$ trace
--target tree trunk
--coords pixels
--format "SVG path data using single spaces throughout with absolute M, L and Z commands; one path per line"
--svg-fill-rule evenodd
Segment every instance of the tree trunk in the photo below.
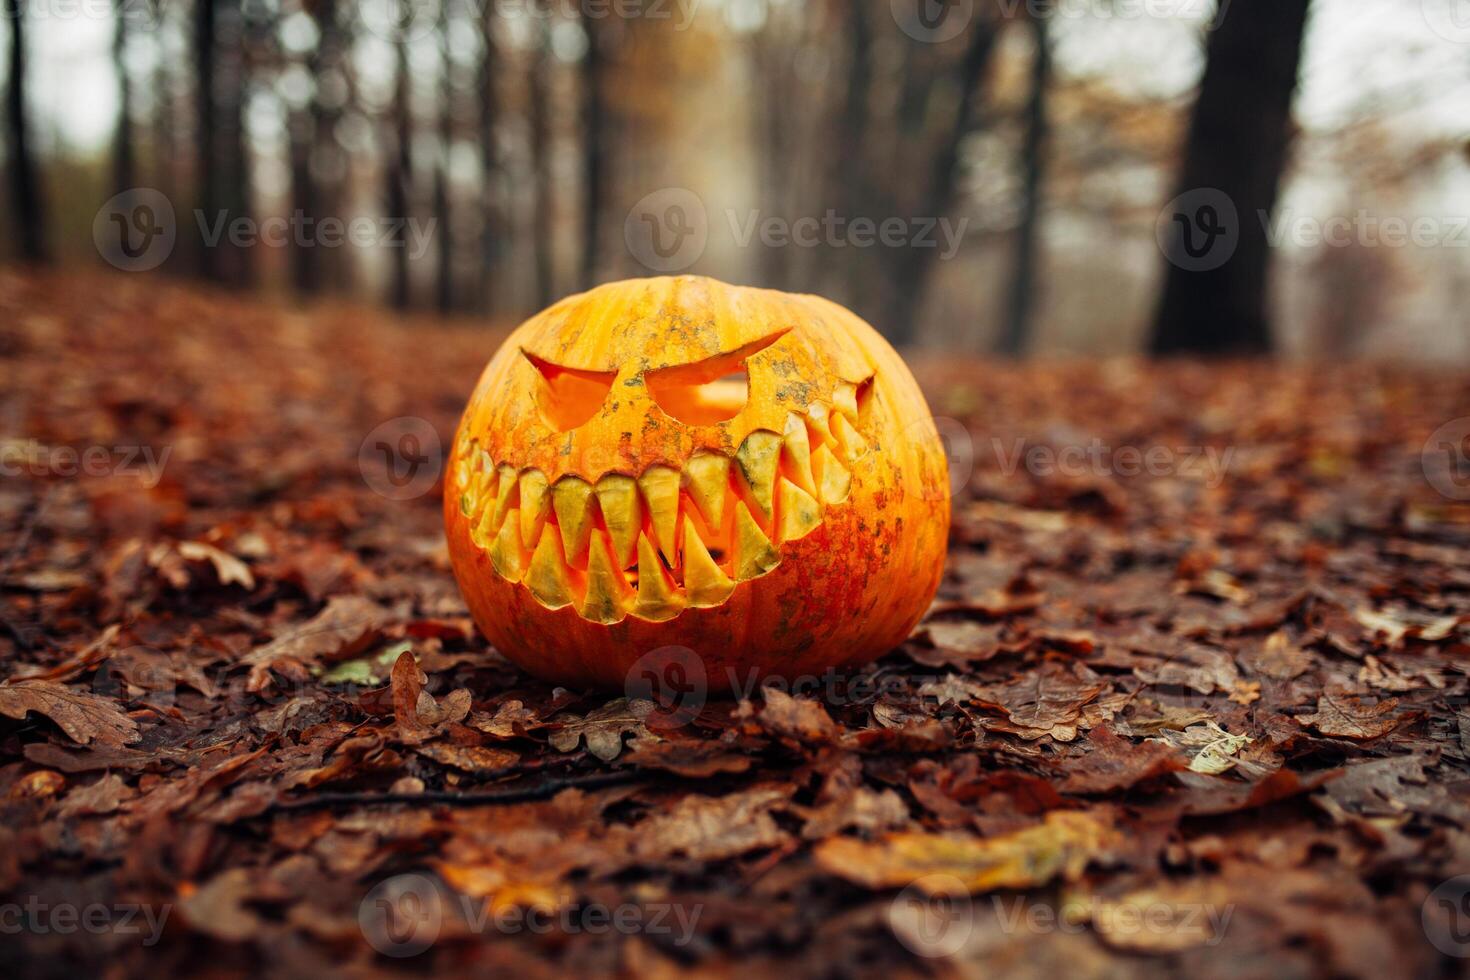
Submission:
M 481 161 L 481 209 L 484 223 L 481 238 L 480 279 L 477 302 L 482 312 L 489 313 L 496 308 L 501 241 L 501 160 L 498 143 L 498 122 L 499 106 L 495 76 L 498 57 L 494 32 L 496 9 L 494 3 L 487 4 L 481 28 L 483 46 L 477 88 L 480 110 L 479 116 Z
M 114 192 L 118 193 L 133 188 L 136 182 L 136 163 L 132 111 L 132 91 L 131 80 L 126 61 L 128 41 L 127 16 L 123 2 L 116 5 L 113 51 L 114 64 L 119 88 L 119 108 L 117 125 L 114 136 L 113 181 Z
M 596 281 L 603 212 L 607 203 L 609 180 L 607 155 L 608 141 L 607 127 L 608 117 L 604 76 L 607 36 L 607 30 L 602 17 L 584 13 L 582 23 L 587 36 L 587 50 L 581 66 L 583 106 L 583 158 L 584 201 L 580 276 L 582 288 L 590 288 Z
M 1022 209 L 1015 240 L 1015 265 L 1009 288 L 1005 325 L 1000 347 L 1002 353 L 1014 357 L 1024 353 L 1029 342 L 1037 288 L 1037 250 L 1048 131 L 1047 97 L 1051 74 L 1051 56 L 1050 41 L 1046 20 L 1040 17 L 1028 17 L 1027 21 L 1034 43 L 1024 145 L 1022 151 L 1023 185 Z
M 958 105 L 942 144 L 933 157 L 928 181 L 912 215 L 937 221 L 948 214 L 953 203 L 961 142 L 973 125 L 974 109 L 981 81 L 991 60 L 997 33 L 996 25 L 991 19 L 977 17 L 968 29 L 972 32 L 953 84 L 958 85 Z M 910 246 L 897 250 L 889 275 L 890 285 L 880 328 L 895 346 L 911 342 L 915 335 L 915 317 L 927 282 L 936 249 Z
M 9 76 L 7 88 L 7 114 L 9 122 L 9 171 L 14 223 L 21 255 L 30 262 L 46 262 L 49 258 L 45 229 L 46 210 L 32 153 L 26 92 L 26 63 L 25 14 L 21 0 L 4 0 L 4 10 L 10 25 Z
M 407 221 L 409 206 L 409 189 L 412 172 L 411 161 L 411 125 L 409 99 L 409 70 L 406 44 L 400 39 L 396 46 L 397 57 L 394 100 L 393 104 L 394 130 L 393 146 L 385 170 L 387 218 L 394 221 Z M 409 275 L 409 259 L 405 242 L 400 247 L 390 247 L 392 266 L 390 293 L 390 304 L 400 311 L 410 309 L 412 293 Z
M 1270 253 L 1265 224 L 1275 205 L 1291 137 L 1290 108 L 1297 81 L 1301 43 L 1310 0 L 1235 0 L 1209 39 L 1206 64 L 1185 146 L 1174 214 L 1167 215 L 1169 260 L 1152 340 L 1153 353 L 1263 354 L 1272 348 L 1267 308 L 1267 278 Z
M 441 70 L 439 109 L 439 158 L 435 176 L 434 195 L 435 231 L 437 247 L 436 272 L 436 307 L 442 316 L 454 311 L 456 300 L 453 257 L 453 230 L 450 179 L 450 154 L 453 142 L 454 98 L 448 4 L 443 3 L 440 12 Z
M 548 83 L 548 38 L 543 27 L 542 36 L 537 39 L 529 76 L 529 103 L 534 185 L 532 226 L 532 246 L 535 270 L 536 307 L 543 308 L 551 304 L 554 293 L 552 251 L 552 237 L 553 233 L 551 181 L 551 143 Z

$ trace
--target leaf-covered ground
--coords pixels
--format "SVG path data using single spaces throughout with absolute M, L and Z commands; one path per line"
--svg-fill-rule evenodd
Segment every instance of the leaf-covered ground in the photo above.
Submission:
M 448 570 L 437 490 L 395 501 L 358 455 L 365 436 L 390 418 L 424 418 L 447 444 L 462 403 L 499 337 L 479 328 L 387 323 L 356 311 L 291 312 L 133 278 L 36 279 L 0 273 L 0 658 L 0 963 L 48 975 L 475 973 L 529 977 L 568 974 L 1108 976 L 1437 976 L 1459 972 L 1470 916 L 1452 877 L 1469 871 L 1470 508 L 1448 472 L 1427 480 L 1422 450 L 1430 431 L 1470 412 L 1466 378 L 1373 367 L 917 364 L 935 413 L 963 423 L 948 574 L 930 617 L 906 645 L 856 677 L 708 702 L 689 725 L 608 693 L 558 690 L 520 674 L 476 636 Z

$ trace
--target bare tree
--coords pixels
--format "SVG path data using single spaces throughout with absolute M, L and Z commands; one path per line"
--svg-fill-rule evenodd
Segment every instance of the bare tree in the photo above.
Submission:
M 407 48 L 404 39 L 399 39 L 396 44 L 395 88 L 392 107 L 393 127 L 389 142 L 391 147 L 384 170 L 386 207 L 390 219 L 407 220 L 410 204 L 410 183 L 412 179 L 410 81 Z M 392 263 L 390 302 L 395 309 L 406 310 L 412 305 L 412 295 L 407 248 L 390 248 Z
M 113 57 L 119 92 L 119 104 L 117 124 L 114 135 L 113 186 L 118 192 L 134 187 L 136 180 L 136 165 L 133 118 L 133 101 L 131 79 L 126 61 L 128 48 L 128 16 L 125 0 L 119 0 L 115 6 L 115 21 L 113 43 Z
M 606 88 L 606 63 L 612 25 L 607 24 L 607 13 L 583 7 L 582 25 L 586 35 L 586 52 L 581 64 L 583 163 L 583 205 L 582 250 L 580 275 L 582 288 L 589 288 L 595 284 L 603 217 L 611 179 L 609 169 L 609 111 Z
M 1036 303 L 1038 239 L 1049 124 L 1047 106 L 1051 75 L 1051 54 L 1050 37 L 1045 17 L 1031 16 L 1025 19 L 1034 43 L 1026 116 L 1026 128 L 1021 157 L 1023 187 L 1021 213 L 1015 240 L 1015 264 L 1009 287 L 1004 330 L 1000 347 L 1002 353 L 1017 357 L 1024 352 L 1031 336 L 1031 321 Z
M 247 249 L 233 245 L 228 232 L 229 223 L 248 216 L 249 156 L 243 118 L 247 77 L 246 48 L 249 40 L 240 0 L 195 0 L 196 142 L 201 186 L 200 201 L 209 240 L 201 240 L 200 271 L 204 278 L 237 286 L 247 284 L 251 276 Z
M 4 11 L 10 26 L 9 73 L 6 98 L 9 132 L 9 180 L 18 244 L 23 257 L 35 263 L 49 260 L 45 230 L 46 210 L 32 152 L 26 89 L 27 75 L 26 15 L 20 0 L 4 0 Z
M 939 135 L 938 145 L 928 160 L 928 179 L 922 183 L 916 206 L 909 213 L 915 216 L 937 220 L 951 211 L 954 202 L 962 141 L 976 125 L 976 109 L 981 82 L 991 61 L 997 35 L 998 22 L 991 16 L 977 16 L 969 26 L 963 55 L 957 67 L 944 75 L 944 82 L 953 88 L 956 107 Z M 935 249 L 911 245 L 895 251 L 887 281 L 887 297 L 881 321 L 888 338 L 897 344 L 911 341 L 914 335 L 915 319 L 931 271 Z M 924 118 L 928 113 L 919 113 L 909 118 Z
M 451 203 L 450 158 L 454 137 L 455 93 L 453 73 L 454 69 L 450 48 L 450 23 L 449 6 L 447 2 L 440 5 L 439 35 L 441 59 L 439 106 L 439 155 L 434 184 L 434 209 L 438 250 L 436 265 L 436 307 L 441 314 L 448 314 L 455 309 L 456 297 L 453 254 L 453 213 Z
M 1153 353 L 1259 354 L 1271 350 L 1272 340 L 1267 310 L 1267 279 L 1270 251 L 1262 216 L 1273 211 L 1291 138 L 1290 106 L 1297 82 L 1301 45 L 1310 0 L 1235 0 L 1209 38 L 1205 68 L 1185 144 L 1178 189 L 1183 203 L 1171 229 L 1174 236 L 1152 340 Z M 1222 260 L 1207 253 L 1210 248 L 1225 248 L 1234 232 L 1234 252 Z M 1228 201 L 1236 215 L 1233 223 L 1218 201 Z
M 549 37 L 546 25 L 549 14 L 543 6 L 537 17 L 539 33 L 529 69 L 528 87 L 533 177 L 532 247 L 535 270 L 535 294 L 538 307 L 550 306 L 554 296 L 552 251 L 553 221 L 551 134 L 548 51 Z
M 310 8 L 318 30 L 317 43 L 307 58 L 306 67 L 313 80 L 311 97 L 305 112 L 294 113 L 288 122 L 291 159 L 293 208 L 314 228 L 326 217 L 337 213 L 341 200 L 339 177 L 345 166 L 342 148 L 337 142 L 336 129 L 341 118 L 346 82 L 344 67 L 346 41 L 337 0 L 314 0 Z M 309 295 L 341 286 L 342 275 L 338 250 L 320 248 L 304 242 L 293 253 L 293 281 L 298 292 Z
M 487 312 L 495 308 L 497 297 L 503 214 L 500 197 L 503 172 L 498 139 L 499 103 L 496 76 L 498 53 L 496 37 L 497 8 L 493 0 L 486 0 L 481 29 L 482 46 L 476 92 L 479 102 L 479 137 L 481 156 L 481 209 L 483 224 L 480 247 L 480 288 L 477 299 L 481 310 Z

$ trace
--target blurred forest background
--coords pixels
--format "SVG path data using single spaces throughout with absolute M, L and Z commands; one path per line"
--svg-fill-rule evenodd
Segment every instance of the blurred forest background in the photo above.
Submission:
M 106 201 L 132 187 L 158 190 L 176 211 L 177 242 L 153 275 L 192 277 L 283 297 L 334 298 L 508 323 L 590 283 L 650 273 L 631 244 L 641 202 L 690 191 L 701 209 L 702 248 L 685 271 L 831 296 L 855 308 L 897 343 L 1009 354 L 1103 355 L 1139 351 L 1266 352 L 1305 357 L 1386 356 L 1442 363 L 1470 363 L 1470 6 L 1463 0 L 1155 0 L 171 0 L 5 0 L 0 72 L 5 84 L 3 255 L 14 262 L 104 266 L 97 235 Z M 195 213 L 263 221 L 268 217 L 414 219 L 430 232 L 421 247 L 205 244 Z M 1238 244 L 1218 269 L 1166 261 L 1171 198 L 1204 186 L 1224 192 L 1239 212 Z M 751 219 L 785 222 L 832 213 L 844 220 L 901 218 L 910 237 L 943 220 L 956 242 L 857 247 L 839 236 L 807 248 L 749 234 Z M 1424 230 L 1414 241 L 1392 243 L 1374 232 L 1392 220 Z M 1353 231 L 1338 243 L 1315 242 L 1310 230 L 1335 218 Z

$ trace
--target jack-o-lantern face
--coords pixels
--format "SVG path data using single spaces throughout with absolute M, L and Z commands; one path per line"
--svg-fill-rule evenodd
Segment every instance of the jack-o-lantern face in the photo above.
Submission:
M 498 648 L 531 672 L 562 681 L 622 684 L 627 667 L 651 649 L 677 644 L 693 650 L 713 688 L 730 686 L 717 667 L 787 676 L 869 658 L 901 641 L 931 599 L 941 571 L 948 525 L 947 477 L 941 448 L 918 388 L 897 355 L 865 322 L 824 299 L 728 286 L 699 276 L 617 282 L 562 301 L 520 326 L 491 361 L 470 401 L 454 445 L 446 488 L 446 524 L 455 571 L 478 624 Z

